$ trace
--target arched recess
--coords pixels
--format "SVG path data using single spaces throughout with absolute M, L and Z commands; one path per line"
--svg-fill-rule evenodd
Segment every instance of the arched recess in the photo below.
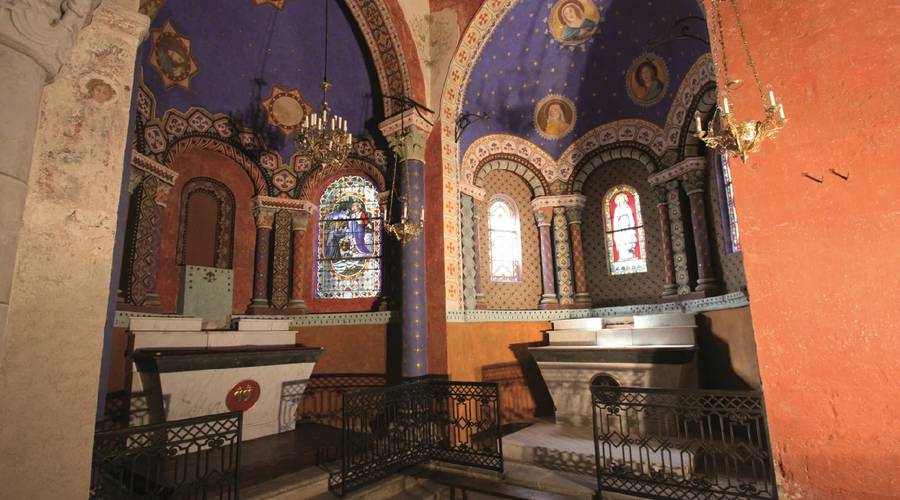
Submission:
M 715 111 L 717 104 L 717 95 L 715 82 L 707 82 L 695 96 L 688 110 L 685 122 L 681 127 L 679 142 L 677 146 L 678 156 L 678 162 L 690 157 L 701 156 L 704 147 L 701 141 L 694 135 L 696 132 L 696 122 L 693 118 L 698 112 L 701 117 L 702 123 L 706 124 L 711 120 Z
M 633 159 L 645 167 L 649 175 L 659 170 L 659 161 L 646 146 L 635 142 L 618 142 L 599 147 L 592 151 L 582 159 L 575 169 L 567 184 L 567 193 L 581 193 L 584 183 L 594 170 L 609 162 L 622 159 Z
M 460 183 L 466 181 L 460 176 L 459 147 L 455 139 L 456 128 L 455 121 L 461 110 L 463 95 L 473 67 L 482 49 L 499 22 L 517 0 L 493 0 L 483 2 L 466 29 L 452 58 L 442 94 L 440 111 L 443 184 L 443 193 L 445 220 L 443 227 L 445 292 L 447 310 L 463 310 L 463 296 L 461 266 L 460 213 L 459 197 Z
M 523 177 L 528 170 L 536 179 L 526 181 L 533 185 L 535 196 L 539 196 L 550 193 L 549 183 L 557 172 L 555 160 L 551 157 L 538 146 L 528 141 L 514 136 L 502 134 L 494 134 L 481 137 L 472 143 L 467 149 L 462 160 L 461 183 L 473 185 L 478 185 L 477 179 L 483 169 L 493 160 L 502 158 L 514 162 L 515 166 L 508 167 Z M 497 165 L 491 165 L 490 169 L 501 168 Z
M 302 180 L 298 199 L 307 201 L 317 206 L 326 180 L 339 175 L 361 174 L 372 181 L 379 192 L 383 191 L 387 188 L 383 172 L 377 165 L 365 160 L 350 157 L 342 165 L 329 165 L 311 170 Z
M 174 170 L 179 156 L 187 151 L 197 149 L 211 151 L 221 154 L 230 159 L 236 164 L 247 174 L 254 186 L 255 195 L 268 195 L 269 191 L 266 179 L 258 164 L 235 146 L 214 138 L 202 136 L 184 136 L 173 141 L 165 154 L 163 164 Z
M 666 148 L 671 149 L 677 148 L 684 143 L 685 135 L 687 135 L 693 120 L 692 108 L 696 106 L 696 101 L 698 97 L 708 92 L 710 87 L 716 87 L 716 74 L 714 62 L 711 54 L 707 53 L 700 56 L 687 73 L 680 86 L 667 116 L 665 128 Z
M 584 159 L 594 156 L 600 151 L 614 149 L 623 145 L 627 145 L 640 152 L 636 159 L 647 165 L 659 163 L 658 159 L 665 151 L 665 144 L 664 131 L 655 124 L 644 120 L 636 119 L 624 119 L 607 123 L 594 128 L 581 136 L 563 152 L 557 163 L 557 170 L 559 177 L 567 182 L 567 186 L 571 187 L 574 178 L 577 173 L 577 166 L 583 163 Z
M 543 196 L 549 193 L 549 186 L 539 171 L 533 166 L 525 161 L 520 157 L 514 155 L 502 154 L 498 154 L 486 157 L 477 168 L 475 173 L 474 184 L 481 188 L 485 188 L 485 180 L 488 174 L 493 171 L 500 170 L 510 171 L 518 176 L 530 186 L 534 197 Z
M 210 267 L 225 268 L 231 268 L 232 262 L 234 231 L 235 203 L 233 194 L 224 183 L 214 179 L 202 177 L 192 179 L 185 184 L 181 196 L 181 205 L 176 260 L 176 265 L 184 265 L 188 263 L 188 244 L 189 240 L 188 229 L 192 224 L 190 218 L 193 197 L 199 193 L 203 193 L 211 197 L 215 202 L 214 229 L 213 234 L 213 257 Z

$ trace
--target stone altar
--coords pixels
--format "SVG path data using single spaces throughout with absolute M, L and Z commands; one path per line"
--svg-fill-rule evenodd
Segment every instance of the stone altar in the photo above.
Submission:
M 321 353 L 321 349 L 295 345 L 295 332 L 289 330 L 289 320 L 241 318 L 237 323 L 237 330 L 203 330 L 203 319 L 189 317 L 167 316 L 131 319 L 133 351 L 132 391 L 145 393 L 150 407 L 149 423 L 208 415 L 239 409 L 244 411 L 242 439 L 247 440 L 294 429 L 296 409 L 310 375 Z M 235 408 L 235 399 L 238 406 L 250 404 L 249 408 Z

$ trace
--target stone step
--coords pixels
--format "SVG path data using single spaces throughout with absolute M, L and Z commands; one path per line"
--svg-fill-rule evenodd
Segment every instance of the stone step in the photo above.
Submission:
M 691 345 L 695 344 L 694 326 L 686 325 L 682 326 L 675 326 L 617 329 L 568 329 L 547 331 L 550 345 L 587 345 L 610 346 L 649 345 Z

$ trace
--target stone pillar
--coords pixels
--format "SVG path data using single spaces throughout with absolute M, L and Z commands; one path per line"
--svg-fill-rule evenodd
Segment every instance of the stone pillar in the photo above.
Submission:
M 709 294 L 713 294 L 719 290 L 712 266 L 710 248 L 710 243 L 704 198 L 705 194 L 706 170 L 705 169 L 692 170 L 682 176 L 682 182 L 689 199 L 697 266 L 697 284 L 695 290 Z
M 460 200 L 461 247 L 462 263 L 463 291 L 464 308 L 468 310 L 476 309 L 476 282 L 478 273 L 477 264 L 477 256 L 478 252 L 476 232 L 477 226 L 474 221 L 475 213 L 474 200 L 470 194 L 460 193 Z
M 592 300 L 587 290 L 586 275 L 584 266 L 583 245 L 581 229 L 582 221 L 583 205 L 566 208 L 566 211 L 569 227 L 571 243 L 573 271 L 575 284 L 575 304 L 584 307 L 590 307 Z
M 662 186 L 655 186 L 654 190 L 657 200 L 657 207 L 660 224 L 661 236 L 663 250 L 665 277 L 665 282 L 662 297 L 668 297 L 677 294 L 677 287 L 675 279 L 675 268 L 672 244 L 670 222 L 668 204 L 668 196 L 667 189 Z
M 292 215 L 293 243 L 292 254 L 292 277 L 291 298 L 288 307 L 298 313 L 307 313 L 307 308 L 303 296 L 304 285 L 303 278 L 304 264 L 304 246 L 308 222 L 310 217 L 310 213 L 303 211 L 294 211 Z
M 269 308 L 268 293 L 268 284 L 270 261 L 271 234 L 274 221 L 274 210 L 269 208 L 257 207 L 254 212 L 255 221 L 257 227 L 254 277 L 253 298 L 248 313 L 255 314 L 264 312 Z
M 428 344 L 425 254 L 425 236 L 424 229 L 417 236 L 403 243 L 401 254 L 402 268 L 401 278 L 402 284 L 402 358 L 401 369 L 403 378 L 417 378 L 428 374 Z M 407 203 L 406 214 L 410 223 L 422 221 L 424 213 L 424 190 L 425 144 L 432 127 L 416 110 L 411 109 L 393 116 L 380 124 L 381 129 L 399 160 L 397 179 L 401 179 L 399 199 Z
M 558 300 L 561 307 L 574 307 L 575 302 L 573 285 L 572 272 L 571 251 L 569 239 L 569 231 L 568 222 L 566 216 L 566 209 L 562 207 L 553 207 L 553 228 Z
M 673 258 L 675 274 L 676 289 L 678 295 L 690 294 L 691 290 L 689 280 L 684 229 L 684 224 L 682 218 L 681 202 L 679 190 L 680 182 L 677 180 L 671 180 L 665 184 L 667 195 Z
M 548 207 L 535 209 L 535 220 L 538 227 L 540 248 L 543 293 L 538 306 L 542 309 L 546 309 L 558 304 L 559 302 L 556 292 L 556 288 L 554 272 L 553 253 L 551 231 L 551 225 L 553 217 L 553 209 Z
M 105 2 L 93 13 L 90 25 L 81 30 L 95 3 L 90 0 L 0 2 L 0 149 L 0 283 L 0 430 L 0 479 L 4 498 L 86 498 L 89 492 L 90 464 L 105 328 L 112 292 L 111 279 L 133 86 L 136 49 L 150 24 L 145 16 L 122 6 L 125 2 Z M 55 82 L 42 89 L 47 78 L 55 76 L 65 63 Z

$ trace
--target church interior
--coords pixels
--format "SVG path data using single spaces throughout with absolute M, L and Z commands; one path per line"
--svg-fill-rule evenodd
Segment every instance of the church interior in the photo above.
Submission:
M 896 176 L 897 95 L 880 82 L 900 79 L 899 5 L 889 0 L 796 2 L 772 0 L 0 0 L 0 414 L 0 499 L 212 498 L 601 498 L 900 499 L 899 340 L 900 259 L 890 249 L 900 242 L 900 177 Z

